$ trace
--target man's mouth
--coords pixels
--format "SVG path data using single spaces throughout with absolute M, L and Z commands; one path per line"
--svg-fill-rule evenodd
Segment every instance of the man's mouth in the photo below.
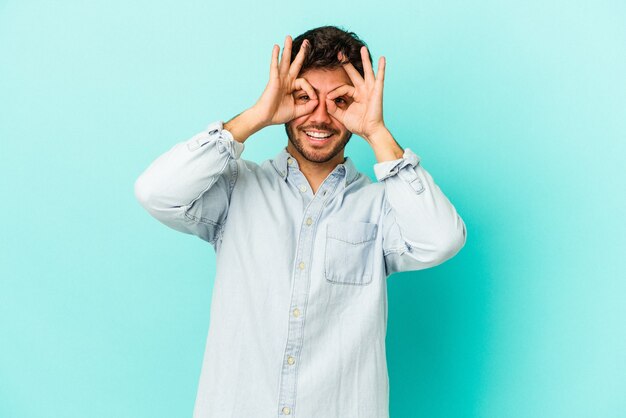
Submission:
M 305 130 L 304 132 L 305 134 L 311 142 L 318 143 L 322 143 L 326 141 L 335 134 L 331 133 L 333 132 L 321 131 L 317 131 Z

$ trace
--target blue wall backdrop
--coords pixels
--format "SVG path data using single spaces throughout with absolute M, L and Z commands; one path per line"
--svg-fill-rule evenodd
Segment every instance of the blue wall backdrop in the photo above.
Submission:
M 219 119 L 226 120 L 253 104 L 266 86 L 272 45 L 317 26 L 333 24 L 355 32 L 370 46 L 375 63 L 382 54 L 387 58 L 384 119 L 401 146 L 414 149 L 468 226 L 468 243 L 454 259 L 432 269 L 389 277 L 388 355 L 392 418 L 531 418 L 626 417 L 626 176 L 623 171 L 626 139 L 626 4 L 622 1 L 364 1 L 353 4 L 323 0 L 315 2 L 191 1 L 0 1 L 0 337 L 0 418 L 130 418 L 191 417 L 208 324 L 215 263 L 213 248 L 197 238 L 168 229 L 149 216 L 134 199 L 133 182 L 155 157 Z M 273 126 L 247 140 L 243 158 L 259 162 L 274 155 L 287 141 L 282 126 Z M 355 135 L 346 152 L 373 181 L 374 154 L 365 141 Z

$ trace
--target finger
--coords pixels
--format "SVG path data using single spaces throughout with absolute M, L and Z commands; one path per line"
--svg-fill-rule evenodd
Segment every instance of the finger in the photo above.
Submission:
M 346 95 L 347 96 L 353 98 L 355 94 L 356 90 L 356 88 L 352 86 L 345 84 L 336 88 L 327 94 L 326 98 L 332 100 L 340 96 Z
M 317 100 L 317 96 L 313 88 L 308 81 L 304 78 L 297 78 L 295 81 L 294 85 L 295 89 L 294 91 L 300 90 L 301 89 L 305 91 L 311 100 Z
M 350 78 L 354 86 L 358 88 L 362 88 L 365 84 L 364 80 L 354 66 L 349 62 L 345 62 L 344 64 L 343 62 L 343 67 L 346 72 Z
M 274 78 L 278 77 L 278 55 L 280 48 L 277 44 L 274 44 L 273 47 L 271 60 L 270 67 L 270 78 Z
M 292 78 L 296 78 L 300 71 L 302 65 L 306 56 L 306 53 L 308 50 L 309 45 L 308 40 L 305 39 L 302 44 L 294 60 L 289 69 L 289 76 Z
M 334 101 L 334 100 L 328 98 L 328 95 L 326 98 L 326 102 L 327 112 L 342 123 L 343 123 L 343 119 L 345 112 L 346 111 L 338 107 Z
M 309 99 L 306 103 L 300 104 L 296 104 L 295 111 L 296 115 L 295 116 L 296 118 L 310 113 L 317 107 L 318 103 L 318 99 L 313 88 L 307 80 L 303 78 L 297 78 L 294 85 L 296 90 L 304 90 L 309 97 Z
M 279 68 L 279 72 L 281 76 L 285 75 L 287 74 L 291 58 L 291 54 L 292 40 L 290 35 L 286 35 L 285 42 L 282 54 Z
M 384 82 L 385 69 L 386 65 L 386 60 L 384 56 L 379 57 L 378 66 L 378 70 L 377 74 L 376 85 L 381 89 L 383 88 Z
M 318 100 L 316 99 L 314 100 L 310 100 L 307 102 L 303 104 L 297 104 L 295 107 L 295 118 L 297 118 L 304 115 L 312 113 L 314 111 L 318 104 Z
M 368 50 L 366 46 L 361 46 L 361 55 L 366 84 L 369 85 L 373 84 L 375 78 L 372 65 L 370 59 Z

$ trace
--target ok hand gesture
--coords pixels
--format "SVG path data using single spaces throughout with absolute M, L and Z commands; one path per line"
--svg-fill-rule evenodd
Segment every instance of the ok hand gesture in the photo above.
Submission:
M 343 68 L 351 79 L 353 86 L 344 84 L 329 92 L 326 98 L 328 113 L 337 119 L 350 131 L 364 138 L 369 142 L 369 137 L 375 133 L 386 129 L 383 119 L 383 92 L 385 65 L 385 57 L 380 57 L 378 63 L 378 75 L 376 79 L 375 77 L 366 46 L 362 46 L 360 50 L 362 59 L 365 78 L 364 79 L 350 62 L 343 62 Z M 352 99 L 347 108 L 340 108 L 335 104 L 334 98 L 345 95 Z M 341 62 L 343 58 L 341 51 L 337 57 Z
M 312 112 L 318 104 L 318 99 L 311 85 L 303 78 L 296 78 L 299 73 L 303 63 L 308 45 L 308 40 L 304 41 L 294 61 L 290 64 L 291 56 L 292 40 L 291 36 L 287 35 L 280 63 L 278 63 L 279 46 L 275 44 L 273 47 L 270 68 L 270 76 L 269 81 L 262 95 L 252 108 L 264 126 L 285 123 L 304 115 Z M 296 104 L 292 92 L 303 89 L 308 95 L 310 100 L 303 104 Z

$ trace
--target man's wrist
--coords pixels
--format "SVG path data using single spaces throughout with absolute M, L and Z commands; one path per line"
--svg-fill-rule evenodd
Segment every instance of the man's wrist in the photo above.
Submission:
M 390 132 L 387 128 L 382 128 L 366 137 L 366 139 L 372 147 L 378 162 L 392 161 L 403 157 L 404 149 L 395 140 Z
M 223 124 L 223 128 L 231 133 L 234 139 L 239 142 L 243 143 L 252 135 L 262 129 L 266 126 L 256 114 L 253 108 L 248 108 L 228 121 Z

